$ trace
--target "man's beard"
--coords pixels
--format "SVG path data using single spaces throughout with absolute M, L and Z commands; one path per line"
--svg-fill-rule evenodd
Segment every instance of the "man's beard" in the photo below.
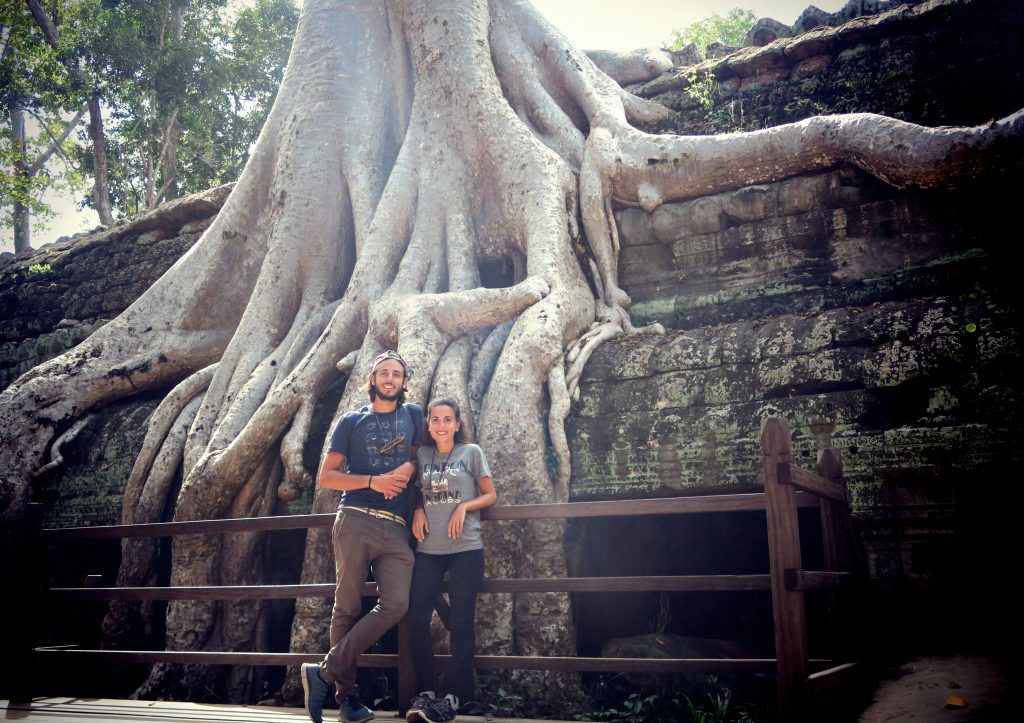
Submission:
M 393 394 L 389 395 L 383 392 L 374 385 L 373 389 L 377 398 L 386 401 L 397 401 L 400 397 L 404 391 L 404 389 L 400 388 Z

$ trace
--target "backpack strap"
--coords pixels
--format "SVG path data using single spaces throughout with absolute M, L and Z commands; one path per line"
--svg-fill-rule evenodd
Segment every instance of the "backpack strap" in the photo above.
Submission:
M 402 405 L 406 410 L 409 416 L 410 421 L 412 425 L 412 438 L 410 446 L 415 446 L 422 443 L 424 414 L 422 408 L 418 405 L 406 403 Z

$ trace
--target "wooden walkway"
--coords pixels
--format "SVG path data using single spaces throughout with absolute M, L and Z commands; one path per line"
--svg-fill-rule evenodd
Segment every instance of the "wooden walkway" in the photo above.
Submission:
M 35 699 L 30 703 L 14 703 L 0 699 L 0 721 L 33 721 L 51 723 L 82 723 L 88 721 L 100 721 L 107 723 L 142 721 L 149 723 L 179 723 L 202 722 L 233 723 L 303 723 L 309 720 L 303 709 L 262 706 L 247 706 L 161 701 L 146 701 L 88 698 L 49 697 Z M 532 723 L 525 719 L 457 716 L 457 723 Z M 375 721 L 403 721 L 395 711 L 377 711 Z M 338 720 L 336 709 L 325 710 L 324 721 L 334 723 Z

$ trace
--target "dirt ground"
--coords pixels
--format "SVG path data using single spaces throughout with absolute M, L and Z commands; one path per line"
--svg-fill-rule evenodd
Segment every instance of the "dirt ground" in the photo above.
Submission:
M 1018 720 L 1019 713 L 1012 714 L 1010 695 L 1013 690 L 1013 672 L 1004 664 L 983 655 L 966 654 L 949 656 L 921 657 L 907 662 L 897 667 L 891 676 L 877 687 L 868 706 L 857 720 L 857 723 L 877 723 L 903 721 L 918 723 L 982 723 Z

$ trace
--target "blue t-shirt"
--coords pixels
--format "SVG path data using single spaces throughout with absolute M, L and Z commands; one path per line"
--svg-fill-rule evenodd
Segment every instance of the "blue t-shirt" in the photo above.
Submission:
M 412 449 L 420 444 L 423 431 L 423 410 L 418 405 L 409 403 L 398 406 L 394 411 L 385 413 L 374 412 L 369 405 L 343 415 L 333 430 L 328 450 L 345 454 L 349 474 L 384 474 L 412 459 Z M 350 505 L 385 510 L 405 516 L 409 513 L 409 486 L 399 496 L 386 500 L 383 494 L 375 490 L 364 488 L 342 492 L 339 506 Z

